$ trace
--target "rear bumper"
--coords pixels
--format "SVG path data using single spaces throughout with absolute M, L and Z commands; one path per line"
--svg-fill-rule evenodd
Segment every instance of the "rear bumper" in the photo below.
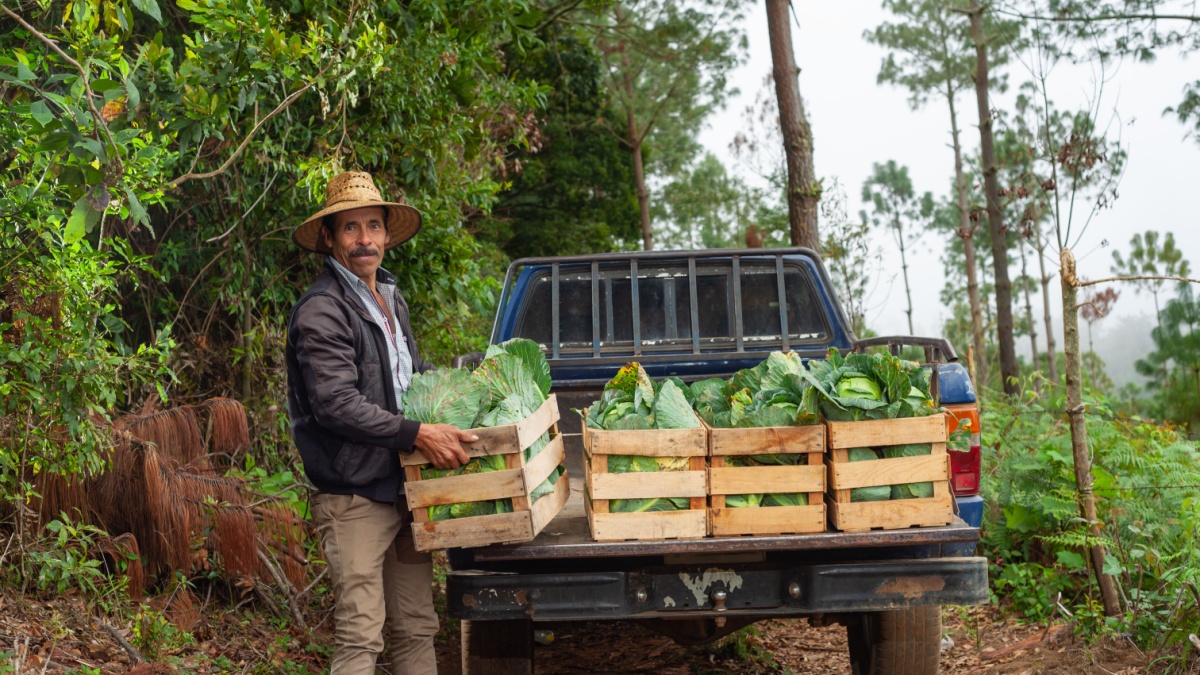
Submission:
M 470 571 L 451 572 L 447 579 L 447 597 L 450 616 L 468 621 L 526 619 L 542 621 L 743 616 L 747 617 L 790 616 L 889 610 L 922 605 L 974 605 L 988 601 L 987 566 L 985 558 L 969 557 L 830 564 L 772 564 L 689 566 L 667 565 L 630 571 L 518 574 Z M 726 591 L 723 603 L 713 599 L 721 590 Z

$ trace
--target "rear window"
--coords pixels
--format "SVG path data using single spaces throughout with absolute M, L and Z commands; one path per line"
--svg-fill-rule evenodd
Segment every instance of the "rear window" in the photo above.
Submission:
M 637 292 L 637 317 L 642 352 L 691 350 L 694 332 L 698 333 L 701 351 L 734 351 L 737 346 L 735 283 L 730 260 L 696 261 L 696 316 L 693 322 L 690 280 L 687 265 L 639 261 Z M 562 265 L 559 275 L 559 307 L 560 353 L 593 352 L 593 326 L 598 322 L 601 353 L 608 355 L 634 354 L 635 311 L 629 264 L 607 263 L 600 265 L 595 308 L 593 312 L 592 275 L 589 265 Z M 743 342 L 745 350 L 767 349 L 782 344 L 777 268 L 774 260 L 741 260 L 739 275 Z M 828 342 L 827 322 L 806 269 L 785 260 L 783 271 L 789 346 Z M 553 340 L 552 274 L 546 269 L 532 279 L 518 317 L 515 334 L 534 340 L 549 350 Z

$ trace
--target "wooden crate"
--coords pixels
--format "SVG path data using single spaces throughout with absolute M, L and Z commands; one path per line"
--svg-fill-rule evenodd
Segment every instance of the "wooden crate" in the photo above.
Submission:
M 519 422 L 495 427 L 470 429 L 480 440 L 463 447 L 470 458 L 503 454 L 506 466 L 505 470 L 424 480 L 420 475 L 421 467 L 429 463 L 419 450 L 401 458 L 405 473 L 408 504 L 413 513 L 413 532 L 415 548 L 420 551 L 530 541 L 562 510 L 570 494 L 568 477 L 565 471 L 555 485 L 555 491 L 531 504 L 531 492 L 549 477 L 556 466 L 563 463 L 564 451 L 563 440 L 558 431 L 559 411 L 556 396 L 552 393 L 538 410 Z M 427 506 L 499 499 L 512 499 L 513 512 L 435 521 L 429 521 Z M 548 429 L 551 433 L 551 441 L 527 463 L 524 459 L 523 450 L 533 444 Z
M 826 459 L 828 474 L 827 506 L 831 526 L 842 531 L 864 531 L 874 529 L 898 529 L 916 526 L 943 526 L 952 523 L 954 505 L 948 482 L 950 470 L 946 445 L 948 438 L 946 416 L 938 414 L 925 417 L 855 422 L 826 422 L 829 453 Z M 919 482 L 933 482 L 933 497 L 924 498 L 851 503 L 851 490 L 856 488 Z M 860 447 L 876 448 L 911 443 L 932 443 L 932 455 L 848 462 L 848 449 Z
M 590 429 L 584 418 L 583 425 L 585 484 L 585 507 L 593 540 L 599 541 L 648 540 L 702 538 L 707 535 L 707 477 L 706 472 L 707 434 L 703 425 L 690 429 L 609 431 Z M 690 470 L 615 474 L 607 472 L 609 455 L 635 455 L 655 457 L 688 457 Z M 639 513 L 609 513 L 610 499 L 689 498 L 689 510 Z
M 826 507 L 824 501 L 826 471 L 823 461 L 825 449 L 825 427 L 821 425 L 796 427 L 775 427 L 730 429 L 709 427 L 710 451 L 709 485 L 710 501 L 710 534 L 717 537 L 728 536 L 794 534 L 824 532 L 826 525 Z M 726 496 L 751 493 L 798 493 L 807 493 L 809 505 L 750 508 L 725 508 Z M 726 465 L 726 457 L 769 454 L 806 454 L 807 465 L 730 467 Z

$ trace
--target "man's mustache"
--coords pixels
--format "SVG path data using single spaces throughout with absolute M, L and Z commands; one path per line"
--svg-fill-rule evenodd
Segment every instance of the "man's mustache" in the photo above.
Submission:
M 378 257 L 378 251 L 369 247 L 358 247 L 349 251 L 349 257 L 356 257 L 367 256 Z

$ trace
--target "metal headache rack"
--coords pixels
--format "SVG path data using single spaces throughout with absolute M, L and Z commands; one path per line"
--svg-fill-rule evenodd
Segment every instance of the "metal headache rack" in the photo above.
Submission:
M 816 253 L 807 248 L 771 248 L 763 249 L 715 249 L 699 251 L 658 251 L 518 259 L 510 265 L 504 282 L 498 316 L 505 317 L 508 303 L 513 302 L 513 289 L 518 270 L 529 266 L 549 267 L 550 297 L 549 341 L 543 344 L 551 363 L 590 355 L 585 342 L 564 343 L 562 308 L 564 278 L 590 281 L 591 337 L 590 352 L 591 362 L 625 361 L 630 355 L 648 363 L 666 357 L 676 359 L 690 347 L 691 354 L 718 353 L 740 358 L 777 349 L 787 350 L 806 342 L 820 342 L 813 351 L 813 356 L 821 354 L 829 334 L 824 311 L 816 310 L 821 332 L 790 334 L 786 272 L 798 272 L 813 301 L 819 304 L 810 276 L 813 270 L 824 277 L 823 267 L 785 264 L 785 257 L 805 256 L 817 261 Z M 779 333 L 746 335 L 746 320 L 743 296 L 743 259 L 754 262 L 752 267 L 761 270 L 773 264 L 774 286 L 778 307 Z M 653 266 L 659 278 L 682 279 L 685 265 L 689 336 L 679 336 L 674 283 L 663 283 L 665 339 L 647 339 L 642 322 L 642 287 L 649 279 L 638 277 Z M 714 273 L 726 277 L 726 308 L 732 319 L 732 337 L 726 329 L 716 336 L 701 337 L 701 308 L 698 280 Z M 623 280 L 628 272 L 632 339 L 629 343 L 615 335 L 613 279 Z M 678 267 L 676 273 L 645 263 L 669 263 Z M 495 342 L 501 327 L 499 317 L 491 338 Z M 672 354 L 655 354 L 666 346 Z M 520 311 L 536 311 L 539 307 L 527 306 Z M 614 345 L 621 345 L 619 356 L 611 349 Z M 800 317 L 792 317 L 798 325 Z M 725 263 L 718 267 L 710 263 Z

